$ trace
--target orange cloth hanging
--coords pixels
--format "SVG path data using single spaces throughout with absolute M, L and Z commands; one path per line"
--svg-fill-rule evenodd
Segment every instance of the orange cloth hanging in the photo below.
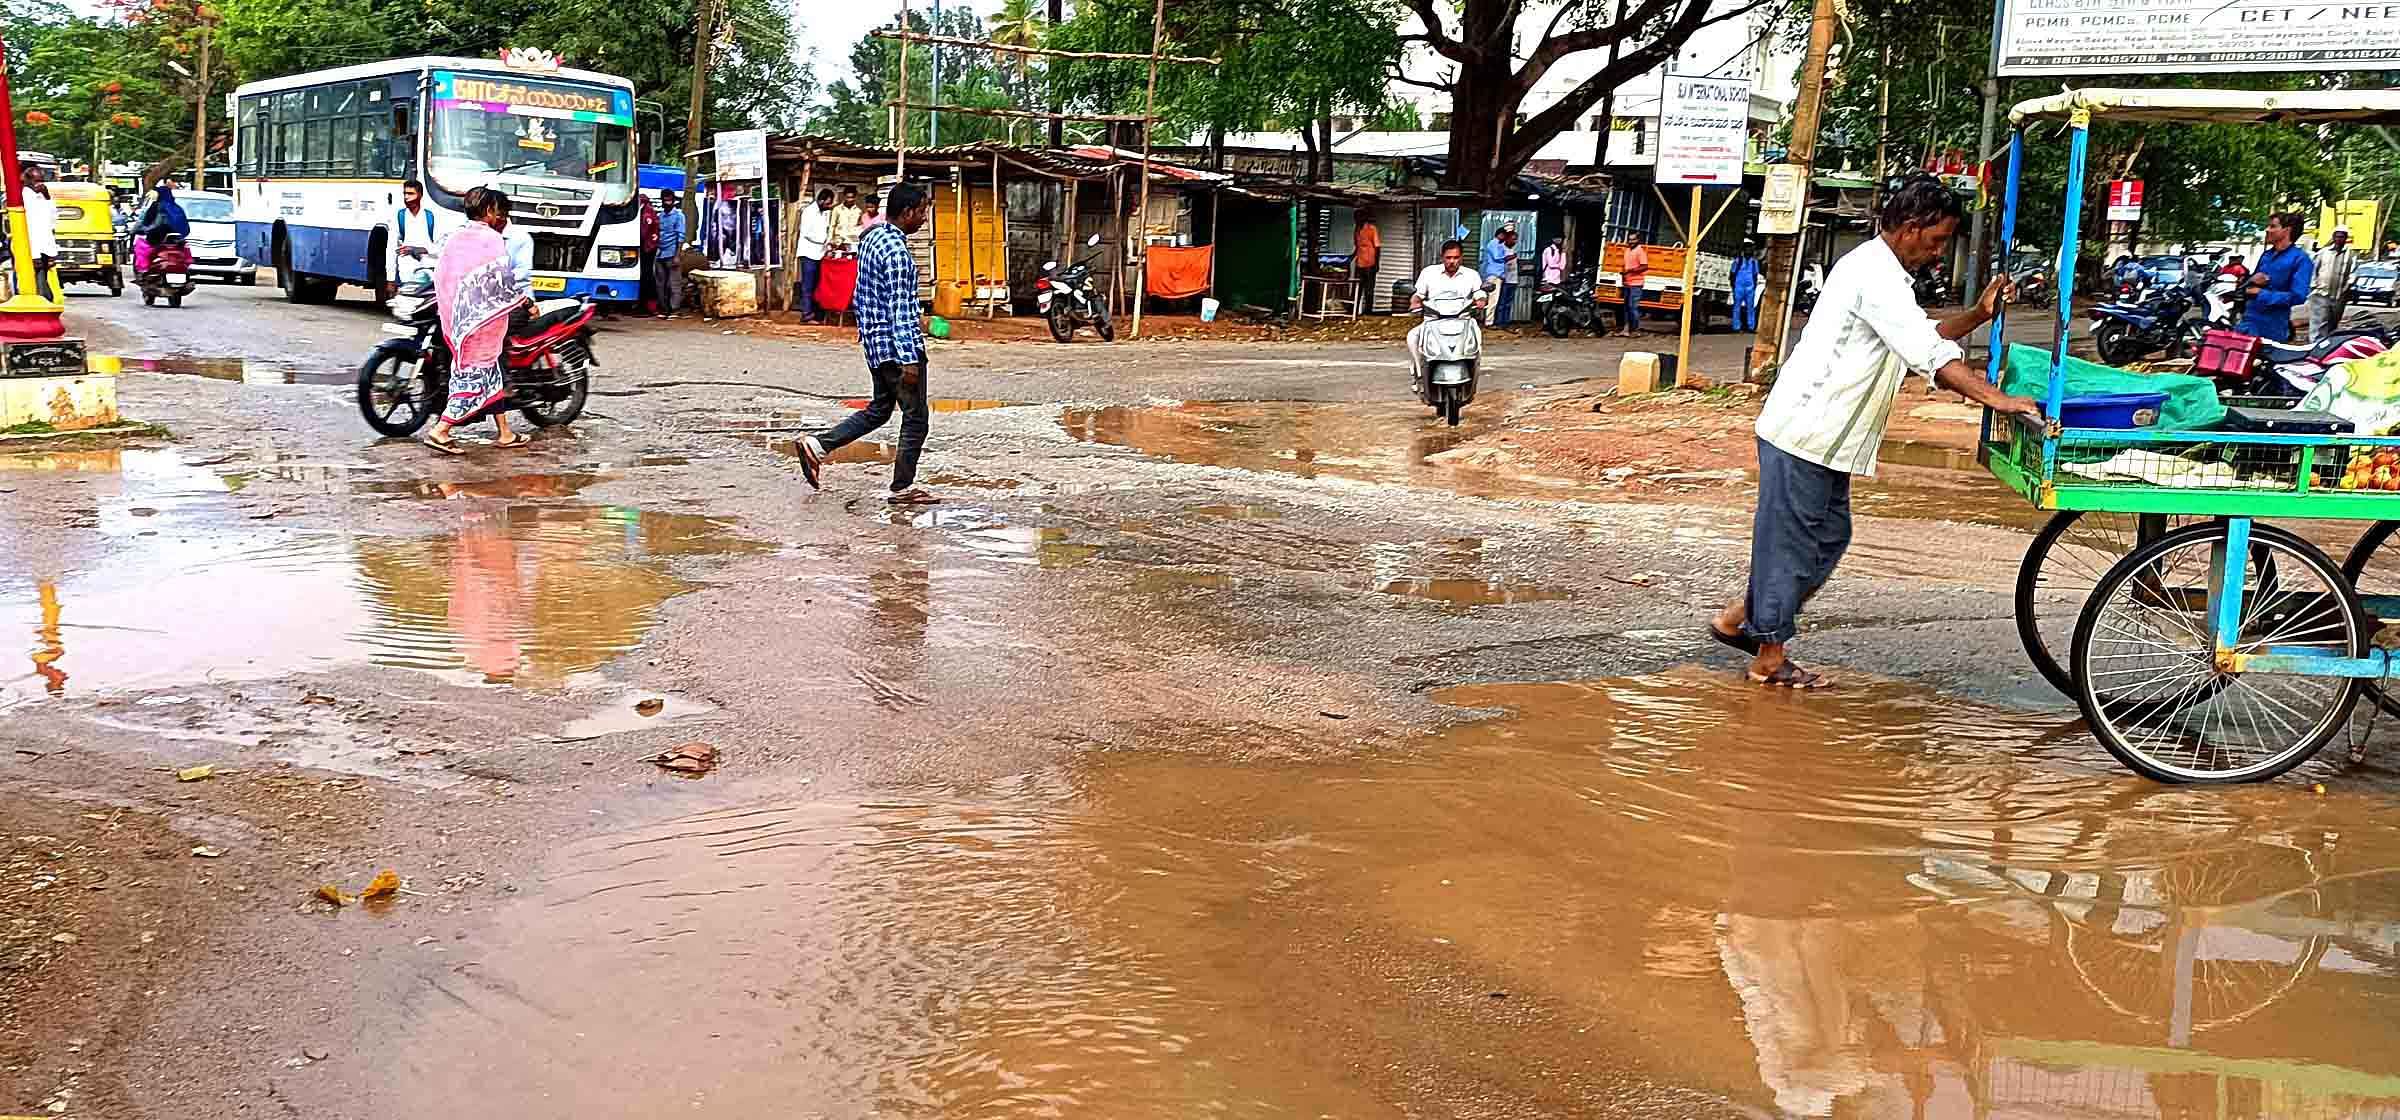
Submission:
M 1175 247 L 1171 246 L 1151 246 L 1146 250 L 1149 258 L 1145 288 L 1149 295 L 1161 298 L 1181 298 L 1206 294 L 1210 283 L 1212 246 Z

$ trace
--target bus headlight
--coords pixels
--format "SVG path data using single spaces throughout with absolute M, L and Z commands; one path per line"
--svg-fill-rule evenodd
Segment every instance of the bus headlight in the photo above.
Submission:
M 599 251 L 599 265 L 606 268 L 631 267 L 638 262 L 639 250 L 635 248 L 622 248 L 602 247 Z

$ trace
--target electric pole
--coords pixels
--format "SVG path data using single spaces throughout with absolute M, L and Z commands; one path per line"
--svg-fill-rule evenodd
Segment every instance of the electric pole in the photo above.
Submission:
M 1802 194 L 1802 227 L 1797 235 L 1776 235 L 1769 246 L 1757 332 L 1750 360 L 1751 379 L 1780 360 L 1800 242 L 1806 235 L 1807 198 L 1811 188 L 1813 162 L 1823 108 L 1827 64 L 1837 19 L 1834 0 L 1816 0 L 1807 51 L 1804 60 L 1787 162 L 1799 168 Z
M 705 124 L 708 76 L 713 53 L 715 7 L 718 0 L 698 0 L 696 38 L 692 68 L 692 85 L 683 160 L 686 176 L 683 204 L 689 220 L 697 221 L 697 157 L 693 154 L 699 147 Z
M 210 44 L 204 8 L 196 6 L 195 16 L 199 23 L 199 36 L 197 70 L 195 81 L 195 120 L 193 164 L 194 170 L 192 189 L 196 191 L 205 190 L 205 168 L 207 160 L 207 130 L 210 66 Z

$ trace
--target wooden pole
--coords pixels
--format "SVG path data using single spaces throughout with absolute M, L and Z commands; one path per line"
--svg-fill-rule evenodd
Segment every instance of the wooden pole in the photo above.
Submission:
M 1163 13 L 1165 0 L 1154 0 L 1153 42 L 1150 55 L 1144 113 L 1143 148 L 1135 226 L 1138 254 L 1136 268 L 1130 338 L 1138 339 L 1140 335 L 1144 297 L 1146 293 L 1148 247 L 1146 242 L 1152 137 L 1155 127 L 1155 98 L 1161 47 L 1163 43 Z
M 697 12 L 696 38 L 692 68 L 692 86 L 687 121 L 687 134 L 683 145 L 685 176 L 683 199 L 688 220 L 696 224 L 699 208 L 697 156 L 691 154 L 703 147 L 702 137 L 706 119 L 706 103 L 709 66 L 712 60 L 713 22 L 715 3 L 702 0 L 695 5 Z
M 210 67 L 210 42 L 204 17 L 200 28 L 197 67 L 194 144 L 194 176 L 192 186 L 193 191 L 206 191 L 205 173 L 207 158 L 207 132 Z M 95 168 L 96 180 L 100 169 Z
M 1699 313 L 1700 305 L 1696 289 L 1697 262 L 1700 250 L 1702 187 L 1694 184 L 1690 189 L 1690 214 L 1687 229 L 1682 278 L 1683 289 L 1676 383 L 1681 384 L 1690 377 L 1690 345 L 1695 319 Z
M 1062 217 L 1061 250 L 1058 259 L 1063 267 L 1074 259 L 1073 252 L 1077 243 L 1076 232 L 1076 217 L 1078 205 L 1079 179 L 1069 179 L 1064 194 L 1064 212 Z
M 1799 167 L 1805 215 L 1809 181 L 1824 106 L 1827 60 L 1836 27 L 1835 0 L 1816 0 L 1809 42 L 1803 64 L 1787 162 Z M 1749 375 L 1752 380 L 1780 361 L 1794 280 L 1798 267 L 1799 235 L 1776 236 L 1769 247 L 1762 287 L 1762 312 L 1749 363 Z
M 1125 296 L 1125 261 L 1127 249 L 1127 223 L 1125 219 L 1124 195 L 1121 168 L 1112 168 L 1110 175 L 1110 205 L 1115 218 L 1118 248 L 1112 270 L 1113 284 L 1112 303 L 1119 303 Z
M 1001 175 L 1001 159 L 996 151 L 992 159 L 992 190 L 1000 241 L 999 286 L 1003 292 L 1007 291 L 1010 264 L 1005 195 Z M 986 320 L 995 316 L 1000 297 L 994 297 L 986 301 Z
M 1217 296 L 1215 288 L 1218 255 L 1216 251 L 1221 245 L 1221 201 L 1222 189 L 1212 191 L 1209 269 L 1208 276 L 1208 294 L 1213 298 Z
M 968 200 L 968 180 L 962 169 L 953 169 L 954 210 L 957 226 L 955 237 L 964 244 L 959 263 L 971 290 L 975 267 L 974 240 L 972 233 Z
M 908 83 L 908 40 L 904 38 L 898 41 L 898 95 L 895 99 L 898 103 L 894 108 L 895 125 L 893 131 L 895 154 L 895 176 L 904 180 L 908 137 L 909 88 Z M 907 31 L 910 0 L 901 0 L 898 28 Z
M 1142 115 L 1128 114 L 1055 113 L 1041 111 L 969 106 L 924 102 L 895 100 L 886 104 L 892 107 L 917 110 L 946 112 L 958 115 L 1016 120 L 1022 119 L 1084 121 L 1093 122 L 1128 123 L 1140 122 L 1145 119 Z
M 812 202 L 810 194 L 813 177 L 814 156 L 804 155 L 802 172 L 796 199 L 786 199 L 783 208 L 783 229 L 786 245 L 781 270 L 786 280 L 783 290 L 785 312 L 794 310 L 798 301 L 798 225 L 805 215 L 805 209 Z M 814 291 L 807 294 L 813 308 Z

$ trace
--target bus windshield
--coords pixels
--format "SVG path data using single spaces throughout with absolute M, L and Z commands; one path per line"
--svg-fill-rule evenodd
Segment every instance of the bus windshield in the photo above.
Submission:
M 635 184 L 630 93 L 594 85 L 436 71 L 429 145 L 428 171 L 442 190 L 459 195 L 498 176 L 582 189 L 560 195 L 579 198 L 589 191 L 604 205 L 630 201 Z

